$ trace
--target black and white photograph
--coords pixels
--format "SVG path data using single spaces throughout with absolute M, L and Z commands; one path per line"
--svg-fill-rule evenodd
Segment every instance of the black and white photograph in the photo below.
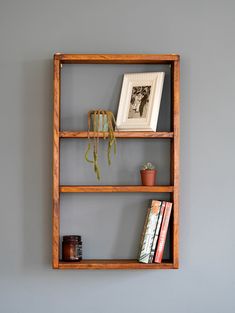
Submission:
M 147 114 L 149 99 L 150 94 L 151 90 L 151 86 L 134 86 L 132 89 L 131 99 L 129 108 L 128 119 L 133 118 L 146 118 Z
M 162 93 L 165 74 L 164 72 L 148 72 L 146 73 L 134 73 L 124 74 L 116 122 L 116 129 L 120 131 L 156 131 L 161 100 Z

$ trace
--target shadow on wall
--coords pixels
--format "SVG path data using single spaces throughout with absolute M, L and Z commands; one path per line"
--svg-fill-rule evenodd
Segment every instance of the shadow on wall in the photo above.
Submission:
M 51 211 L 52 199 L 51 201 L 52 185 L 52 126 L 53 96 L 53 64 L 52 60 L 31 60 L 33 61 L 24 62 L 22 66 L 22 97 L 21 101 L 23 105 L 22 130 L 23 139 L 22 152 L 22 168 L 23 174 L 22 178 L 23 210 L 23 231 L 22 264 L 23 269 L 32 270 L 38 269 L 42 267 L 50 267 L 51 253 Z
M 53 64 L 52 59 L 45 59 L 43 60 L 35 60 L 24 62 L 22 66 L 22 78 L 21 83 L 22 97 L 19 102 L 23 103 L 22 130 L 23 141 L 22 148 L 22 168 L 23 174 L 22 178 L 23 210 L 23 235 L 22 258 L 22 265 L 23 269 L 32 270 L 43 268 L 51 269 L 51 228 L 52 188 L 52 123 L 53 101 Z M 128 232 L 131 215 L 124 209 L 120 218 L 120 222 L 125 231 L 118 234 L 116 243 L 112 249 L 113 253 L 120 249 L 126 233 Z M 137 251 L 139 237 L 137 241 L 135 238 L 136 246 L 134 251 Z M 139 222 L 144 219 L 142 215 L 139 219 Z

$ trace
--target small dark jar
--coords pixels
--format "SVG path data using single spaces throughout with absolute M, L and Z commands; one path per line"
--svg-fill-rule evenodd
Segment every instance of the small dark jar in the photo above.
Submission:
M 82 245 L 81 236 L 74 235 L 71 235 L 67 236 L 63 236 L 62 247 L 62 260 L 65 261 L 71 262 L 72 261 L 78 261 L 82 260 Z

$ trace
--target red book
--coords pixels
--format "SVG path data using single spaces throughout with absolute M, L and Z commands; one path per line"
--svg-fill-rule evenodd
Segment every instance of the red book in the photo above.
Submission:
M 161 263 L 163 255 L 165 244 L 167 232 L 169 224 L 170 217 L 172 208 L 172 203 L 168 202 L 166 202 L 166 205 L 163 218 L 162 224 L 158 241 L 155 255 L 154 262 L 157 263 Z

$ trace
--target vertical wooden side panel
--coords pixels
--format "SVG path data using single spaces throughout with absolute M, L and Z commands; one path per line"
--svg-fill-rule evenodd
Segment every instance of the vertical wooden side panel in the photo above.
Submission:
M 171 145 L 171 183 L 174 187 L 173 197 L 172 202 L 173 200 L 173 217 L 172 221 L 173 225 L 172 238 L 172 251 L 174 268 L 179 268 L 179 168 L 180 164 L 179 160 L 180 156 L 180 61 L 178 60 L 172 63 L 172 72 L 171 70 L 172 76 L 172 123 L 174 134 L 174 139 Z
M 60 60 L 54 57 L 54 103 L 53 126 L 53 206 L 52 219 L 53 223 L 52 254 L 52 264 L 53 268 L 59 268 L 59 247 L 60 241 L 59 243 L 60 229 L 60 202 L 59 185 L 60 163 L 59 165 L 60 151 L 59 133 L 60 127 Z

